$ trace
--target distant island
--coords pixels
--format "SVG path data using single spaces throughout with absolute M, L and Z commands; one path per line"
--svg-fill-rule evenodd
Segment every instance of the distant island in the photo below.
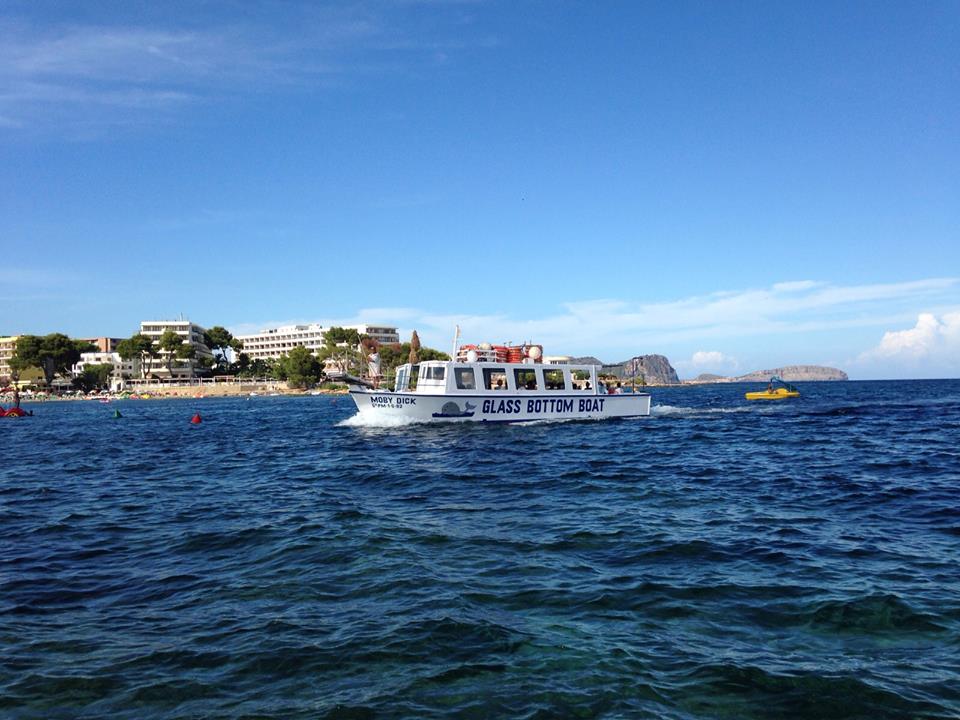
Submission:
M 593 356 L 571 357 L 568 363 L 601 365 L 601 374 L 605 376 L 614 376 L 623 381 L 632 381 L 635 375 L 637 383 L 652 385 L 705 384 L 714 383 L 755 382 L 767 382 L 775 375 L 788 382 L 830 381 L 844 381 L 849 379 L 844 371 L 830 367 L 814 365 L 793 365 L 755 371 L 739 376 L 725 376 L 717 374 L 704 373 L 693 379 L 681 381 L 676 371 L 665 356 L 657 354 L 636 355 L 619 363 L 606 363 Z
M 758 370 L 741 376 L 729 377 L 712 374 L 702 374 L 691 380 L 684 381 L 693 384 L 740 382 L 767 382 L 772 376 L 777 376 L 786 381 L 793 382 L 824 381 L 845 381 L 849 378 L 844 371 L 831 367 L 812 365 L 792 365 L 772 369 Z

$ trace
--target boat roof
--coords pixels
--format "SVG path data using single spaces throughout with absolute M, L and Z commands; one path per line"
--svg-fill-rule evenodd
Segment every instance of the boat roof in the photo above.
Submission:
M 558 364 L 536 362 L 538 363 L 528 363 L 522 362 L 518 363 L 502 362 L 483 360 L 479 360 L 472 362 L 464 360 L 428 360 L 419 362 L 415 365 L 457 365 L 484 366 L 502 368 L 502 367 L 533 368 L 554 369 L 573 368 L 580 369 L 599 368 L 602 366 L 595 364 L 566 363 Z

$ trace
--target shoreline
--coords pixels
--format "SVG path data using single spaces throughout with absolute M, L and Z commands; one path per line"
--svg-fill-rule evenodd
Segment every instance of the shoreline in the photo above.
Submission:
M 50 402 L 98 402 L 105 400 L 112 402 L 127 400 L 199 399 L 209 398 L 256 397 L 303 397 L 332 395 L 336 396 L 349 394 L 346 388 L 327 388 L 306 390 L 258 386 L 236 387 L 206 387 L 199 389 L 195 386 L 174 386 L 147 390 L 142 392 L 123 394 L 81 395 L 66 396 L 28 397 L 21 396 L 21 404 L 40 404 Z

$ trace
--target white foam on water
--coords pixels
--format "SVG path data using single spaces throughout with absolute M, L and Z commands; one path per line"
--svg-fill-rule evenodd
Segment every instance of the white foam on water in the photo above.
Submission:
M 745 406 L 739 407 L 720 408 L 704 407 L 682 407 L 666 405 L 653 405 L 651 408 L 651 416 L 686 416 L 720 414 L 752 412 L 764 411 L 764 409 Z
M 337 423 L 337 427 L 381 428 L 397 428 L 426 423 L 426 421 L 406 416 L 391 416 L 359 412 Z

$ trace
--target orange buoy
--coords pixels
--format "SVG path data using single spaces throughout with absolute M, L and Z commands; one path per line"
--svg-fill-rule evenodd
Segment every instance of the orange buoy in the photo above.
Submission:
M 201 415 L 199 413 L 195 413 L 191 420 L 190 419 L 190 423 L 196 425 L 196 424 L 200 424 L 202 421 Z

